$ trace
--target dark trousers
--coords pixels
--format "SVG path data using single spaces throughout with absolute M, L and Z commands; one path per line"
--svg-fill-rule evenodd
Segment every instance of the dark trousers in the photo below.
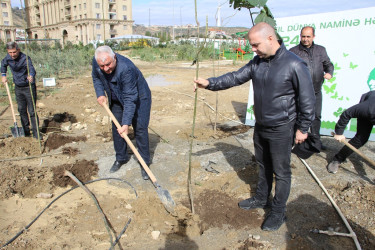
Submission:
M 315 108 L 315 118 L 312 123 L 311 126 L 311 133 L 313 137 L 320 141 L 320 132 L 321 122 L 322 104 L 322 92 L 319 92 L 315 94 L 316 99 Z
M 21 119 L 21 124 L 24 130 L 26 136 L 30 135 L 30 121 L 31 119 L 32 130 L 34 138 L 35 137 L 37 137 L 37 126 L 39 126 L 39 121 L 34 109 L 34 105 L 36 105 L 36 101 L 37 97 L 36 88 L 35 84 L 32 84 L 31 87 L 33 96 L 31 96 L 30 90 L 30 86 L 20 87 L 16 85 L 15 86 L 15 93 L 16 99 L 18 106 L 18 111 L 20 115 Z M 29 121 L 29 117 L 30 115 L 30 120 Z M 34 99 L 34 104 L 33 102 Z
M 294 126 L 295 122 L 294 121 L 284 125 L 275 127 L 266 127 L 256 124 L 255 127 L 253 141 L 254 139 L 255 157 L 259 167 L 259 178 L 255 198 L 264 201 L 268 199 L 272 189 L 273 175 L 275 175 L 275 194 L 272 203 L 272 211 L 280 213 L 285 211 L 287 200 L 290 192 L 291 182 L 291 170 L 290 165 L 291 151 L 294 135 Z
M 348 142 L 352 145 L 357 149 L 364 145 L 368 140 L 370 136 L 373 126 L 373 125 L 369 120 L 365 119 L 359 119 L 358 117 L 357 122 L 357 131 L 356 135 Z M 353 152 L 349 147 L 345 146 L 334 156 L 334 160 L 336 160 L 340 162 L 340 163 L 346 160 L 346 158 L 350 156 Z
M 136 140 L 137 149 L 139 153 L 147 165 L 151 164 L 150 163 L 150 158 L 149 143 L 148 128 L 150 116 L 151 100 L 143 100 L 137 104 L 132 124 Z M 127 146 L 126 142 L 117 131 L 117 128 L 113 122 L 112 125 L 112 132 L 114 144 L 114 148 L 116 153 L 116 161 L 126 161 L 129 157 L 127 151 Z M 124 109 L 121 103 L 112 101 L 111 106 L 111 110 L 117 120 L 121 124 Z

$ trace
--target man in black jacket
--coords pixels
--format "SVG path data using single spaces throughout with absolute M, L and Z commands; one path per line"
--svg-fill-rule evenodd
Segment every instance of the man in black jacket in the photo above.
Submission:
M 335 127 L 335 134 L 334 138 L 339 141 L 345 140 L 345 136 L 343 134 L 344 131 L 351 118 L 357 118 L 357 132 L 355 136 L 348 142 L 352 145 L 357 149 L 364 145 L 368 140 L 370 136 L 372 129 L 375 124 L 375 91 L 371 91 L 362 95 L 359 103 L 349 108 L 342 113 Z M 339 168 L 341 163 L 347 159 L 353 152 L 349 147 L 345 146 L 334 156 L 333 161 L 328 164 L 327 168 L 328 172 L 332 173 L 336 173 Z
M 304 60 L 307 64 L 311 75 L 315 93 L 316 100 L 315 113 L 315 118 L 312 124 L 311 129 L 311 133 L 315 140 L 318 141 L 321 146 L 321 150 L 326 148 L 321 144 L 320 137 L 321 116 L 322 110 L 322 94 L 321 89 L 324 79 L 330 80 L 333 75 L 334 67 L 327 54 L 326 49 L 322 46 L 318 45 L 314 43 L 315 34 L 315 30 L 312 26 L 307 26 L 302 28 L 300 36 L 300 44 L 290 49 L 290 51 L 294 53 Z
M 15 85 L 15 93 L 18 106 L 18 110 L 20 114 L 22 127 L 26 136 L 30 136 L 30 126 L 29 115 L 31 121 L 32 127 L 33 137 L 37 139 L 41 138 L 40 134 L 38 138 L 38 130 L 39 122 L 34 107 L 36 104 L 37 95 L 35 82 L 35 78 L 36 72 L 34 68 L 30 56 L 26 60 L 26 55 L 20 51 L 17 43 L 13 42 L 6 43 L 7 54 L 1 62 L 1 66 L 2 80 L 3 84 L 7 84 L 7 79 L 6 75 L 8 65 L 13 75 L 13 81 Z
M 287 50 L 283 44 L 278 42 L 274 28 L 265 23 L 259 23 L 250 29 L 248 36 L 252 49 L 257 55 L 248 63 L 237 71 L 225 74 L 219 77 L 206 79 L 199 78 L 194 81 L 197 87 L 204 88 L 215 91 L 221 90 L 240 85 L 252 79 L 254 94 L 254 110 L 256 121 L 254 135 L 255 158 L 259 166 L 259 178 L 255 197 L 239 202 L 239 207 L 246 210 L 266 207 L 271 192 L 274 173 L 276 178 L 275 193 L 272 203 L 272 208 L 262 225 L 263 230 L 271 231 L 278 230 L 285 220 L 285 213 L 286 203 L 290 192 L 291 180 L 291 173 L 290 164 L 291 150 L 294 138 L 295 143 L 302 143 L 307 137 L 307 132 L 314 117 L 315 98 L 310 74 L 305 62 Z

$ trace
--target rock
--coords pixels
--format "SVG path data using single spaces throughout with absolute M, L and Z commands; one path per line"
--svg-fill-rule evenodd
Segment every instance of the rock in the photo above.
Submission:
M 36 198 L 41 198 L 48 199 L 53 197 L 53 194 L 49 193 L 38 193 L 36 196 Z
M 153 231 L 152 230 L 151 235 L 154 240 L 157 240 L 158 239 L 160 235 L 160 231 Z
M 125 208 L 130 210 L 131 208 L 132 210 L 132 206 L 129 204 L 128 203 L 125 207 Z
M 260 235 L 253 235 L 252 238 L 256 240 L 259 240 L 260 239 Z
M 60 127 L 62 131 L 66 131 L 66 132 L 71 130 L 72 129 L 72 125 L 70 121 L 68 122 L 62 123 L 60 126 Z
M 107 116 L 103 116 L 101 123 L 103 126 L 107 125 L 109 122 L 109 117 Z
M 38 102 L 37 105 L 38 108 L 45 108 L 46 107 L 44 103 L 40 102 Z

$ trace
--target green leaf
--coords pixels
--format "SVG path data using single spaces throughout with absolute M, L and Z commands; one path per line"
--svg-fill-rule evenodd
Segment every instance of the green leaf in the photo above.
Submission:
M 336 87 L 336 84 L 334 84 L 330 87 L 327 86 L 329 85 L 323 85 L 323 87 L 326 92 L 326 94 L 332 93 L 333 94 Z
M 350 54 L 343 53 L 343 56 L 346 57 Z
M 249 4 L 254 6 L 255 7 L 261 8 L 259 7 L 264 7 L 267 2 L 267 0 L 247 0 L 247 1 Z
M 358 65 L 354 65 L 354 63 L 352 62 L 350 62 L 350 67 L 351 69 L 355 69 Z
M 336 62 L 334 65 L 334 70 L 340 70 L 341 68 L 341 66 L 340 68 Z
M 329 98 L 333 99 L 337 99 L 338 95 L 338 92 L 336 90 L 335 95 L 334 95 Z

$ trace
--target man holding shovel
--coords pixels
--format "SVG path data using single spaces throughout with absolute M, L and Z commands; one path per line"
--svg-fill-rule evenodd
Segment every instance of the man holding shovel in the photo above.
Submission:
M 93 61 L 92 75 L 94 87 L 97 95 L 97 100 L 100 105 L 105 105 L 109 102 L 109 107 L 116 119 L 120 123 L 121 128 L 117 129 L 116 125 L 112 122 L 112 132 L 114 143 L 114 147 L 116 154 L 116 159 L 110 170 L 111 173 L 116 172 L 123 165 L 128 162 L 130 158 L 127 152 L 127 144 L 122 136 L 123 133 L 128 134 L 129 128 L 132 124 L 139 153 L 147 165 L 150 165 L 149 139 L 148 133 L 151 105 L 151 92 L 146 81 L 141 72 L 130 60 L 123 56 L 113 52 L 109 46 L 101 46 L 96 49 Z M 142 178 L 147 181 L 150 178 L 141 166 Z
M 315 98 L 310 74 L 305 62 L 287 50 L 282 42 L 278 41 L 273 27 L 265 23 L 259 23 L 250 29 L 247 35 L 253 50 L 257 55 L 248 63 L 237 71 L 225 74 L 221 76 L 207 79 L 198 78 L 194 81 L 198 87 L 216 91 L 240 85 L 252 79 L 254 93 L 254 107 L 256 122 L 254 132 L 254 141 L 255 157 L 259 167 L 259 178 L 255 196 L 238 203 L 239 207 L 246 210 L 266 207 L 272 189 L 273 177 L 275 174 L 275 194 L 272 201 L 271 210 L 262 225 L 262 229 L 268 231 L 274 231 L 279 229 L 285 220 L 286 203 L 290 192 L 291 182 L 291 175 L 290 160 L 293 141 L 298 144 L 303 142 L 307 137 L 307 132 L 314 117 Z
M 335 127 L 335 133 L 334 138 L 339 141 L 345 140 L 343 133 L 347 125 L 352 118 L 357 118 L 357 134 L 348 142 L 353 146 L 358 149 L 364 145 L 368 140 L 370 136 L 372 129 L 375 124 L 375 91 L 371 91 L 362 95 L 359 103 L 347 109 L 341 114 L 339 119 Z M 332 161 L 328 164 L 327 168 L 328 172 L 335 174 L 339 168 L 341 163 L 345 161 L 354 151 L 347 146 L 344 146 L 334 157 Z
M 36 104 L 37 94 L 36 89 L 35 78 L 36 72 L 34 68 L 30 56 L 26 60 L 26 55 L 20 51 L 17 43 L 13 42 L 6 43 L 6 48 L 8 53 L 5 57 L 1 62 L 2 83 L 7 85 L 7 67 L 9 66 L 13 75 L 13 81 L 15 85 L 15 91 L 16 99 L 18 106 L 18 110 L 21 118 L 21 122 L 24 132 L 25 136 L 30 136 L 30 123 L 29 116 L 30 116 L 32 128 L 32 133 L 34 138 L 38 139 L 38 131 L 39 121 L 36 113 L 34 109 Z

